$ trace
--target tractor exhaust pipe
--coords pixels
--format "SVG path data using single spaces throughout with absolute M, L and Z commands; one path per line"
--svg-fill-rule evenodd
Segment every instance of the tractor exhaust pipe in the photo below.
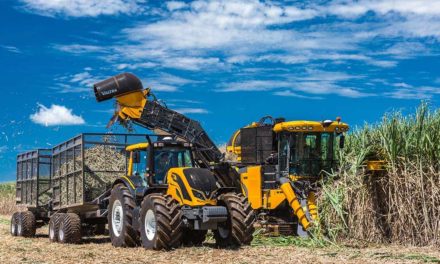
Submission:
M 94 93 L 97 101 L 100 102 L 108 100 L 118 96 L 122 95 L 136 91 L 140 91 L 144 88 L 140 79 L 134 75 L 130 73 L 122 73 L 95 84 L 93 86 Z

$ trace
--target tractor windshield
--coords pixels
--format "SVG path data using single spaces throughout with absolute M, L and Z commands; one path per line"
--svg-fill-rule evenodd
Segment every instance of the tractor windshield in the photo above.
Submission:
M 165 148 L 155 149 L 154 153 L 155 171 L 155 179 L 156 183 L 163 183 L 166 174 L 170 168 L 183 167 L 194 167 L 193 161 L 191 155 L 191 151 L 190 149 L 170 147 L 163 147 Z
M 330 171 L 334 165 L 334 158 L 333 149 L 334 133 L 298 132 L 296 133 L 284 133 L 280 135 L 279 145 L 279 163 L 281 171 L 287 172 L 291 175 L 302 176 L 312 176 L 317 177 L 324 171 Z

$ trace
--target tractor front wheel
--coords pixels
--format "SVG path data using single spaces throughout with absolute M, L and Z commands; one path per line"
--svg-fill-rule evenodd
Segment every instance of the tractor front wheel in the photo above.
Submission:
M 226 222 L 219 224 L 218 229 L 214 231 L 214 237 L 218 247 L 238 247 L 242 245 L 249 245 L 253 239 L 254 226 L 253 226 L 255 219 L 255 214 L 250 205 L 246 197 L 245 198 L 242 194 L 228 193 L 219 197 L 219 205 L 227 206 L 228 215 L 228 219 Z
M 181 212 L 179 204 L 169 196 L 164 196 L 160 194 L 152 194 L 145 197 L 142 203 L 140 212 L 141 222 L 141 239 L 143 247 L 147 249 L 160 250 L 168 250 L 179 247 L 181 245 L 182 231 Z

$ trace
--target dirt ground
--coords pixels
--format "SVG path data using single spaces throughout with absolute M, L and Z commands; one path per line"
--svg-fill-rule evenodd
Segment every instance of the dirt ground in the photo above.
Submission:
M 56 243 L 50 243 L 47 237 L 47 228 L 43 227 L 37 231 L 37 238 L 12 237 L 9 233 L 9 216 L 0 216 L 0 263 L 108 263 L 229 263 L 354 263 L 440 263 L 440 250 L 436 248 L 414 248 L 408 247 L 386 246 L 363 248 L 338 247 L 314 248 L 287 246 L 253 246 L 245 247 L 239 250 L 222 250 L 213 248 L 213 243 L 209 241 L 205 243 L 203 247 L 183 248 L 167 252 L 158 252 L 145 250 L 141 248 L 113 248 L 107 237 L 85 238 L 83 243 L 79 245 L 64 245 Z

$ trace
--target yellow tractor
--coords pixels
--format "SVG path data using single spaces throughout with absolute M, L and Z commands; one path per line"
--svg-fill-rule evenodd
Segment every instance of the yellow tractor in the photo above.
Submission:
M 233 247 L 248 244 L 252 241 L 254 214 L 244 195 L 231 192 L 231 188 L 220 187 L 215 177 L 210 170 L 196 167 L 193 159 L 192 144 L 176 141 L 169 137 L 163 137 L 153 143 L 148 135 L 147 142 L 128 146 L 126 150 L 129 156 L 128 175 L 118 178 L 114 183 L 109 197 L 108 210 L 108 224 L 112 244 L 117 247 L 126 247 L 137 246 L 140 241 L 144 248 L 159 250 L 179 247 L 182 243 L 186 245 L 200 245 L 204 240 L 208 230 L 212 230 L 218 247 Z
M 234 153 L 237 161 L 234 165 L 239 172 L 242 190 L 254 209 L 258 212 L 259 222 L 273 232 L 285 235 L 305 235 L 304 230 L 307 230 L 318 216 L 315 195 L 320 179 L 337 166 L 337 162 L 335 158 L 335 148 L 344 146 L 344 134 L 350 128 L 337 117 L 336 121 L 328 120 L 320 122 L 312 121 L 291 121 L 287 122 L 282 118 L 274 119 L 270 117 L 264 117 L 259 122 L 255 122 L 235 132 L 229 141 L 227 147 L 227 152 Z

